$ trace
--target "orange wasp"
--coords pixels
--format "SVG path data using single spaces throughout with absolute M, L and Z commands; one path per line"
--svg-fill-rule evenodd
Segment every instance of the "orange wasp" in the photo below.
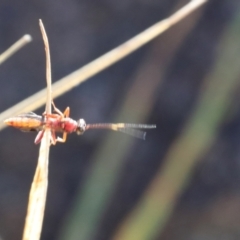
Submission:
M 55 114 L 48 114 L 44 113 L 40 116 L 32 112 L 26 113 L 21 114 L 15 117 L 12 117 L 3 121 L 8 125 L 14 127 L 21 130 L 25 132 L 37 131 L 38 133 L 35 139 L 35 144 L 40 143 L 46 129 L 51 129 L 51 144 L 55 145 L 58 142 L 65 142 L 67 138 L 67 134 L 74 132 L 81 136 L 86 130 L 93 129 L 108 129 L 125 133 L 144 140 L 147 133 L 137 129 L 149 129 L 156 128 L 156 125 L 139 124 L 125 123 L 106 123 L 86 124 L 85 119 L 80 119 L 76 121 L 69 117 L 70 113 L 70 109 L 68 106 L 63 113 L 52 103 Z M 63 137 L 61 138 L 56 136 L 55 132 L 63 132 Z

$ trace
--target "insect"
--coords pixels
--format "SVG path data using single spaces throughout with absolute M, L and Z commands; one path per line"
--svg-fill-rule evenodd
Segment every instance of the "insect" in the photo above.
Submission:
M 4 121 L 7 125 L 14 127 L 21 130 L 25 132 L 38 132 L 38 133 L 35 139 L 35 144 L 40 143 L 46 129 L 51 129 L 51 144 L 55 145 L 58 142 L 65 142 L 67 138 L 67 134 L 74 132 L 81 136 L 86 130 L 93 129 L 108 129 L 125 133 L 141 139 L 145 139 L 146 133 L 138 129 L 149 129 L 156 128 L 156 125 L 139 124 L 125 123 L 104 123 L 86 124 L 85 119 L 80 119 L 76 121 L 69 117 L 70 113 L 70 109 L 68 106 L 63 113 L 52 103 L 54 111 L 57 113 L 49 114 L 45 113 L 41 116 L 36 114 L 32 112 L 20 114 L 19 116 L 9 118 Z M 55 132 L 63 132 L 62 138 L 56 136 Z

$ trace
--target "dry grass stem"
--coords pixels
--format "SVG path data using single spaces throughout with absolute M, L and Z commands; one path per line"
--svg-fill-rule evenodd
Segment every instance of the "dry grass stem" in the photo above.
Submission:
M 43 24 L 41 20 L 39 20 L 40 27 L 42 34 L 45 47 L 46 57 L 46 72 L 47 90 L 47 91 L 46 109 L 46 113 L 50 114 L 51 112 L 52 93 L 52 87 L 51 70 L 51 64 L 50 51 L 49 44 L 46 32 L 45 31 Z
M 125 57 L 145 44 L 152 40 L 172 26 L 184 18 L 203 4 L 208 0 L 196 0 L 190 2 L 178 11 L 172 15 L 168 18 L 155 24 L 141 33 L 137 35 L 123 44 L 114 49 L 100 57 L 76 71 L 65 77 L 53 84 L 53 96 L 54 98 L 59 96 L 75 87 L 81 83 Z M 42 106 L 45 102 L 45 88 L 35 94 L 12 107 L 5 111 L 0 114 L 0 130 L 6 126 L 3 123 L 4 120 L 14 115 L 16 115 L 22 112 L 27 112 L 32 111 Z
M 39 153 L 38 163 L 32 184 L 29 196 L 29 200 L 26 219 L 25 218 L 25 223 L 23 236 L 22 240 L 39 240 L 40 238 L 45 207 L 46 197 L 48 182 L 48 157 L 49 151 L 46 150 L 49 149 L 49 141 L 46 141 L 46 136 L 44 140 L 42 140 Z M 47 135 L 49 135 L 49 132 L 47 132 Z
M 1 64 L 5 61 L 11 56 L 23 47 L 28 43 L 32 41 L 32 39 L 30 35 L 26 34 L 15 43 L 13 45 L 0 55 L 0 64 Z
M 47 190 L 48 182 L 48 167 L 49 157 L 50 135 L 50 130 L 46 129 L 43 138 L 41 142 L 39 154 L 38 163 L 33 181 L 30 192 L 28 207 L 25 225 L 23 237 L 23 240 L 36 240 L 40 239 L 45 208 Z M 43 25 L 41 19 L 39 23 L 44 42 L 46 54 L 46 65 L 47 87 L 47 94 L 46 113 L 51 113 L 51 99 L 52 101 L 51 92 L 51 68 L 49 46 L 47 36 Z

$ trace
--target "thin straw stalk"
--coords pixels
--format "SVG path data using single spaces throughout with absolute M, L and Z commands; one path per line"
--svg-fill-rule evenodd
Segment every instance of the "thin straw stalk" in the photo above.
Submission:
M 41 142 L 39 154 L 38 163 L 30 191 L 28 207 L 23 236 L 23 240 L 39 240 L 41 235 L 42 225 L 44 215 L 46 199 L 47 190 L 48 182 L 48 167 L 49 157 L 50 135 L 50 130 L 46 129 L 43 138 Z M 48 40 L 42 21 L 40 20 L 39 22 L 44 42 L 46 54 L 46 67 L 47 89 L 47 94 L 46 113 L 51 113 L 51 99 L 52 101 L 51 92 L 51 68 L 49 47 Z
M 25 35 L 21 38 L 9 48 L 0 55 L 0 65 L 15 53 L 23 47 L 28 43 L 32 41 L 32 37 L 29 35 L 27 34 Z

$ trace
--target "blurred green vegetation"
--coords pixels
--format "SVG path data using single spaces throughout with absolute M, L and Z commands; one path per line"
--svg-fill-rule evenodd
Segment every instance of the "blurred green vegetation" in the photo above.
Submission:
M 232 95 L 239 84 L 240 69 L 239 65 L 240 47 L 240 16 L 239 12 L 226 29 L 217 50 L 218 52 L 215 64 L 203 81 L 200 97 L 192 114 L 179 137 L 173 143 L 164 159 L 164 164 L 160 168 L 157 174 L 145 192 L 140 201 L 129 215 L 121 224 L 119 229 L 115 234 L 114 240 L 141 240 L 154 239 L 162 231 L 172 212 L 180 195 L 189 182 L 193 171 L 196 165 L 203 155 L 205 155 L 217 136 L 219 127 L 226 116 L 226 112 L 231 104 L 232 99 Z M 109 202 L 114 191 L 115 186 L 124 163 L 122 160 L 128 152 L 133 140 L 128 138 L 124 141 L 119 142 L 115 134 L 110 134 L 107 138 L 101 145 L 98 150 L 94 155 L 91 173 L 85 183 L 79 194 L 68 220 L 66 227 L 61 234 L 61 239 L 75 240 L 76 239 L 93 239 L 102 216 Z M 152 93 L 156 87 L 156 82 L 144 79 L 145 83 L 136 81 L 132 89 L 127 96 L 125 102 L 116 119 L 121 119 L 121 114 L 126 114 L 136 122 L 144 122 L 147 118 L 148 112 L 154 102 L 153 99 L 154 94 L 148 94 L 144 97 L 144 92 L 137 88 L 140 84 L 145 84 L 147 89 L 151 88 L 150 93 Z M 132 106 L 142 106 L 140 115 L 135 112 L 128 111 L 128 106 L 130 110 Z
M 57 100 L 57 105 L 61 110 L 67 105 L 71 106 L 71 115 L 82 116 L 88 121 L 134 122 L 138 123 L 157 124 L 157 129 L 149 131 L 145 142 L 113 132 L 105 133 L 86 133 L 83 137 L 69 136 L 65 145 L 60 144 L 51 149 L 49 190 L 42 239 L 82 240 L 106 240 L 193 239 L 197 238 L 206 239 L 239 239 L 239 182 L 240 176 L 238 143 L 240 111 L 239 104 L 240 13 L 238 0 L 224 1 L 213 0 L 150 44 Z M 177 2 L 178 7 L 184 5 L 187 1 L 141 1 L 141 12 L 132 2 L 102 1 L 97 2 L 68 1 L 53 18 L 53 8 L 61 5 L 50 0 L 51 6 L 41 3 L 49 18 L 46 22 L 54 24 L 46 27 L 57 31 L 50 31 L 50 39 L 54 65 L 59 67 L 54 74 L 59 78 L 77 67 L 111 49 L 162 17 L 169 15 L 170 8 Z M 37 153 L 37 149 L 32 142 L 34 137 L 8 129 L 2 132 L 0 172 L 1 181 L 0 216 L 0 234 L 4 239 L 15 240 L 22 230 L 30 182 L 36 165 L 32 160 Z M 41 65 L 37 53 L 39 44 L 37 40 L 32 54 L 22 54 L 13 66 L 2 65 L 0 74 L 5 84 L 2 88 L 2 98 L 10 99 L 4 108 L 31 93 L 45 86 L 39 69 L 43 72 L 45 62 Z M 36 17 L 33 7 L 20 17 L 27 15 L 29 19 L 19 26 L 26 28 L 26 22 L 30 22 L 27 12 Z M 8 35 L 8 41 L 12 37 L 6 29 L 0 26 L 0 32 Z M 229 198 L 224 198 L 231 183 L 235 188 L 229 194 Z M 33 23 L 27 26 L 38 33 L 37 24 Z M 227 124 L 228 138 L 222 136 Z M 216 175 L 217 171 L 221 171 L 222 183 Z M 25 69 L 23 62 L 29 63 L 29 69 Z M 3 21 L 3 17 L 8 15 L 0 14 L 4 26 L 7 21 Z M 89 12 L 97 9 L 93 16 L 89 16 Z M 62 13 L 71 16 L 63 19 Z M 33 61 L 35 53 L 38 59 Z M 202 212 L 206 213 L 199 219 Z

